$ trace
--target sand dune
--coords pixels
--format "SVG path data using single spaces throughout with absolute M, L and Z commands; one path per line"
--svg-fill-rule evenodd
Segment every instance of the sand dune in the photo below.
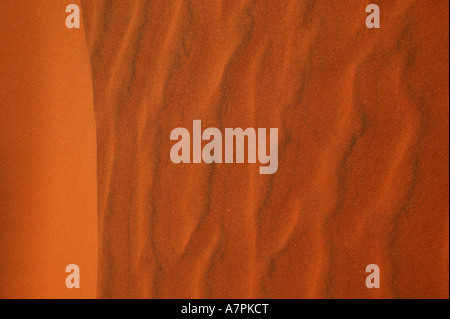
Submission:
M 0 155 L 0 298 L 50 298 L 428 298 L 449 298 L 449 179 L 448 2 L 443 0 L 377 0 L 382 12 L 381 29 L 365 28 L 367 1 L 324 1 L 179 0 L 163 1 L 135 0 L 28 1 L 0 1 Z M 259 164 L 174 164 L 170 158 L 172 129 L 192 127 L 193 120 L 201 120 L 204 128 L 278 128 L 279 171 L 271 175 L 258 174 Z M 81 4 L 84 26 L 80 29 L 65 28 L 65 6 L 69 3 Z M 72 262 L 81 265 L 81 290 L 65 288 L 65 266 Z M 365 284 L 368 264 L 377 264 L 381 271 L 381 288 L 369 290 Z
M 64 3 L 60 1 L 37 0 L 33 1 L 18 0 L 14 1 L 0 1 L 0 245 L 0 298 L 96 298 L 97 254 L 96 134 L 92 94 L 92 85 L 88 54 L 83 33 L 67 29 L 64 23 L 66 16 Z M 65 283 L 66 276 L 65 269 L 68 264 L 77 264 L 81 270 L 81 289 L 67 289 Z
M 91 0 L 82 2 L 92 69 L 98 136 L 100 242 L 99 297 L 178 298 L 229 298 L 268 297 L 303 298 L 448 297 L 448 69 L 448 4 L 444 1 L 378 1 L 383 12 L 382 29 L 373 31 L 364 27 L 366 2 L 318 1 L 122 1 Z M 169 160 L 171 130 L 176 127 L 191 127 L 193 119 L 201 119 L 206 127 L 277 127 L 280 131 L 280 159 L 278 172 L 272 176 L 257 175 L 252 164 L 226 165 L 175 165 Z M 377 263 L 382 271 L 381 289 L 368 290 L 365 286 L 365 266 Z

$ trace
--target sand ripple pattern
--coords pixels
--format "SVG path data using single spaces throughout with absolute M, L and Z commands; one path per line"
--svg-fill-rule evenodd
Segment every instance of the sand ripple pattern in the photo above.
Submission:
M 370 30 L 365 27 L 367 1 L 291 1 L 195 0 L 148 1 L 84 0 L 82 4 L 92 70 L 98 135 L 100 252 L 99 259 L 99 298 L 369 298 L 448 297 L 448 3 L 444 1 L 379 1 L 383 16 L 381 30 Z M 193 119 L 201 119 L 204 127 L 278 127 L 280 132 L 279 169 L 275 175 L 261 176 L 254 164 L 224 165 L 173 165 L 170 160 L 170 131 L 177 127 L 191 128 Z M 365 266 L 378 263 L 382 271 L 382 288 L 369 290 L 365 286 Z

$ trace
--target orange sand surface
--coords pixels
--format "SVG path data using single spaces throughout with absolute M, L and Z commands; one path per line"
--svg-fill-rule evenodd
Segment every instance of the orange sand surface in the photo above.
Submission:
M 98 297 L 177 298 L 246 298 L 250 297 L 285 298 L 382 298 L 449 297 L 448 234 L 448 1 L 378 1 L 382 14 L 382 29 L 376 30 L 365 27 L 367 1 L 127 1 L 83 0 L 82 4 L 92 68 L 98 136 L 100 243 Z M 279 172 L 266 176 L 258 175 L 255 164 L 214 165 L 194 164 L 174 165 L 170 160 L 170 131 L 177 127 L 192 128 L 192 119 L 201 119 L 204 127 L 278 127 L 280 136 Z M 369 290 L 365 285 L 365 267 L 373 262 L 381 267 L 381 288 Z
M 76 1 L 17 0 L 6 1 L 0 2 L 0 231 L 0 298 L 92 298 L 96 297 L 97 255 L 96 137 L 92 98 L 92 84 L 84 33 L 66 29 L 64 22 L 66 18 L 65 6 Z M 77 264 L 81 270 L 81 289 L 67 289 L 65 283 L 66 276 L 65 269 L 68 264 Z
M 449 6 L 446 0 L 359 1 L 315 0 L 256 1 L 252 0 L 81 0 L 84 28 L 68 30 L 65 26 L 65 5 L 78 1 L 0 1 L 0 197 L 0 297 L 192 298 L 449 298 L 449 40 Z M 193 119 L 200 119 L 204 128 L 279 128 L 279 169 L 274 175 L 258 175 L 259 164 L 172 164 L 170 133 L 176 127 L 192 128 Z M 76 262 L 82 269 L 82 290 L 66 290 L 64 266 Z M 366 29 L 367 4 L 378 3 L 381 10 L 381 29 Z M 370 264 L 380 265 L 381 288 L 367 289 L 365 267 Z

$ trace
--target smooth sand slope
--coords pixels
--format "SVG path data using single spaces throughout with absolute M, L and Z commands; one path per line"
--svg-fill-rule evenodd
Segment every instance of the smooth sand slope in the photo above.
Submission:
M 96 140 L 95 121 L 92 99 L 92 84 L 87 51 L 83 31 L 68 30 L 65 25 L 67 1 L 33 0 L 35 1 L 17 0 L 13 1 L 0 1 L 0 238 L 0 298 L 92 298 L 96 297 L 97 250 Z M 69 290 L 65 284 L 67 264 L 78 264 L 81 270 L 81 288 Z
M 92 68 L 98 136 L 100 242 L 99 297 L 175 298 L 188 297 L 376 298 L 448 297 L 448 5 L 447 1 L 376 1 L 382 9 L 382 29 L 370 30 L 365 27 L 367 1 L 124 1 L 86 0 L 82 3 Z M 280 132 L 280 164 L 277 174 L 265 176 L 257 174 L 257 164 L 174 165 L 170 160 L 170 131 L 177 127 L 192 128 L 192 119 L 201 119 L 204 127 L 278 127 Z M 381 288 L 369 290 L 365 285 L 365 267 L 373 262 L 381 267 Z

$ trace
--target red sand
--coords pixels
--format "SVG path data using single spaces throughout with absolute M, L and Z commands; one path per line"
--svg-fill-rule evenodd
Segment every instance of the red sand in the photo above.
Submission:
M 65 1 L 0 1 L 0 4 L 0 193 L 0 298 L 92 298 L 96 297 L 97 255 L 96 137 L 92 97 L 92 81 L 83 31 L 68 30 L 65 25 Z M 81 289 L 67 289 L 65 284 L 67 264 L 77 264 L 81 270 Z
M 89 120 L 91 107 L 90 88 L 92 78 L 97 129 L 98 171 L 99 251 L 97 297 L 106 298 L 449 298 L 449 112 L 448 1 L 378 1 L 382 15 L 381 30 L 365 28 L 367 1 L 207 1 L 81 0 L 91 72 L 85 57 L 82 32 L 64 29 L 64 11 L 57 4 L 41 8 L 46 33 L 23 28 L 26 19 L 24 7 L 4 3 L 0 4 L 1 26 L 1 43 L 11 43 L 0 52 L 1 66 L 9 66 L 8 77 L 1 76 L 0 98 L 7 107 L 1 109 L 0 148 L 0 198 L 4 212 L 0 218 L 0 287 L 1 296 L 71 294 L 60 290 L 59 266 L 68 246 L 79 240 L 77 230 L 90 225 L 73 254 L 83 253 L 90 278 L 87 294 L 94 285 L 93 212 L 93 134 Z M 203 127 L 279 127 L 279 169 L 275 175 L 258 175 L 257 164 L 173 164 L 170 160 L 170 131 L 177 127 L 191 128 L 193 119 L 201 119 Z M 28 261 L 37 259 L 56 282 L 40 287 L 37 282 L 26 292 L 18 278 L 26 274 L 33 279 Z M 366 289 L 364 268 L 373 262 L 381 267 L 381 289 Z M 67 239 L 66 219 L 79 213 L 80 204 L 89 206 L 70 228 L 73 233 Z M 49 177 L 60 187 L 69 179 L 70 187 L 87 186 L 67 195 L 65 187 L 48 190 Z M 34 126 L 46 129 L 47 135 L 32 135 Z M 46 250 L 26 245 L 41 241 L 48 244 Z M 60 137 L 68 137 L 65 143 L 48 142 Z M 37 113 L 36 103 L 51 112 Z M 56 173 L 42 168 L 49 165 L 58 169 Z M 18 38 L 13 31 L 21 32 L 29 38 Z M 67 118 L 65 109 L 78 110 Z M 32 53 L 39 44 L 39 59 Z M 81 145 L 88 145 L 88 151 L 80 153 Z M 32 172 L 23 176 L 24 166 Z M 47 154 L 57 154 L 51 162 Z
M 153 298 L 203 297 L 226 298 L 268 297 L 303 298 L 448 297 L 448 3 L 444 1 L 378 1 L 382 11 L 382 30 L 370 30 L 365 27 L 365 2 L 331 1 L 121 1 L 87 0 L 82 2 L 86 23 L 87 41 L 91 55 L 98 134 L 100 235 L 99 296 Z M 173 165 L 169 159 L 171 129 L 178 127 L 191 127 L 192 119 L 201 119 L 205 127 L 278 127 L 280 131 L 280 168 L 274 176 L 259 176 L 252 165 Z M 368 290 L 365 285 L 365 267 L 373 262 L 381 267 L 381 289 Z

